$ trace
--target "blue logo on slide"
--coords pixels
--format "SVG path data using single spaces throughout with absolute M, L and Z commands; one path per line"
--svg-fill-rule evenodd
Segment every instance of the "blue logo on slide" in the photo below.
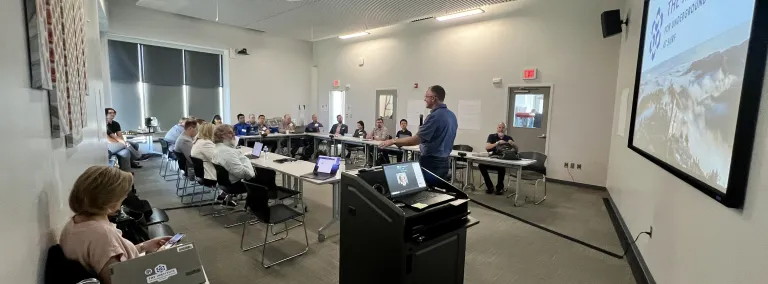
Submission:
M 651 27 L 649 48 L 650 48 L 651 59 L 655 61 L 655 56 L 661 45 L 662 37 L 662 28 L 664 20 L 663 12 L 661 8 L 658 8 L 656 16 Z

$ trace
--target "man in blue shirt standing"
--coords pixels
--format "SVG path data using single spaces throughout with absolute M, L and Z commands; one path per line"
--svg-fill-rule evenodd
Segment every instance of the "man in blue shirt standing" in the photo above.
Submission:
M 458 127 L 457 119 L 454 113 L 448 109 L 444 102 L 446 94 L 444 88 L 438 85 L 428 88 L 424 99 L 427 108 L 431 109 L 430 113 L 426 118 L 423 124 L 416 135 L 406 138 L 384 141 L 379 147 L 387 147 L 391 145 L 402 146 L 408 146 L 419 145 L 421 153 L 419 161 L 422 167 L 445 180 L 448 180 L 450 168 L 450 154 L 452 150 Z

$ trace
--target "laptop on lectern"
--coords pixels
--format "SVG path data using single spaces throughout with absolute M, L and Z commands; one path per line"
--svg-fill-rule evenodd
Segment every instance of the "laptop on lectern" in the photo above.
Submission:
M 387 183 L 390 195 L 390 199 L 400 202 L 419 210 L 457 199 L 451 195 L 429 191 L 421 168 L 419 162 L 409 162 L 394 164 L 389 164 L 382 166 Z

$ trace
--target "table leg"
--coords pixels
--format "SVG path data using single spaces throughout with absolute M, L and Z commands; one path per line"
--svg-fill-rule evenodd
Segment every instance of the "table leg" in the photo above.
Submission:
M 366 162 L 365 165 L 367 166 L 369 165 L 368 161 L 369 157 L 369 149 L 368 145 L 363 144 L 364 152 L 364 157 Z
M 146 135 L 148 147 L 148 150 L 151 154 L 153 151 L 153 135 L 151 134 L 150 133 L 147 137 Z
M 454 180 L 455 182 L 456 170 L 456 162 L 457 164 L 456 158 L 452 157 L 451 158 L 451 178 L 450 182 L 453 186 Z
M 378 146 L 372 146 L 373 148 L 373 157 L 371 163 L 372 166 L 375 166 L 376 161 L 378 157 Z
M 474 177 L 469 174 L 472 173 L 472 165 L 473 163 L 471 159 L 467 159 L 467 166 L 465 169 L 465 179 L 462 186 L 462 190 L 466 191 L 468 189 L 474 191 L 474 185 L 472 184 L 473 178 Z
M 346 161 L 345 154 L 346 147 L 346 143 L 342 142 L 340 142 L 340 151 L 339 157 L 340 157 Z
M 316 137 L 313 137 L 313 148 L 314 152 L 312 153 L 317 153 L 318 149 L 318 140 L 320 140 Z
M 522 171 L 522 166 L 518 166 L 517 172 L 516 185 L 515 191 L 514 206 L 518 206 L 517 200 L 518 200 L 520 186 L 520 182 Z
M 318 242 L 323 242 L 327 236 L 324 232 L 327 230 L 333 225 L 339 221 L 340 217 L 340 183 L 333 183 L 333 190 L 332 213 L 332 217 L 331 221 L 322 227 L 318 231 Z

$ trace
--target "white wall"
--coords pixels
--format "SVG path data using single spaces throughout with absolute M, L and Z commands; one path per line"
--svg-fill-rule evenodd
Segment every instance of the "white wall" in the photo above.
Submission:
M 768 272 L 765 268 L 768 263 L 766 239 L 768 235 L 768 174 L 768 117 L 762 114 L 758 122 L 746 202 L 743 210 L 728 209 L 627 148 L 627 137 L 612 135 L 607 186 L 633 236 L 653 226 L 653 239 L 642 237 L 638 246 L 657 283 L 764 283 L 768 277 Z M 617 91 L 633 87 L 638 52 L 643 0 L 628 0 L 626 8 L 632 11 L 631 19 L 634 19 L 627 40 L 622 43 L 617 84 Z M 625 106 L 620 106 L 620 100 L 616 100 L 613 129 L 617 129 L 619 107 L 626 107 L 629 112 L 632 98 Z M 764 93 L 760 114 L 768 113 L 768 94 Z M 628 129 L 630 121 L 628 117 L 625 122 Z
M 47 92 L 30 89 L 26 31 L 22 1 L 0 1 L 0 32 L 3 38 L 0 47 L 0 91 L 3 95 L 3 102 L 0 106 L 5 122 L 0 124 L 0 132 L 5 134 L 0 141 L 0 178 L 3 194 L 0 200 L 0 224 L 4 225 L 0 247 L 0 254 L 3 258 L 0 268 L 0 283 L 42 283 L 43 263 L 47 248 L 57 241 L 61 228 L 72 214 L 67 203 L 69 192 L 74 181 L 85 168 L 95 164 L 105 164 L 107 160 L 105 140 L 104 117 L 101 92 L 102 82 L 98 34 L 97 1 L 89 0 L 85 4 L 87 16 L 87 74 L 89 81 L 89 95 L 86 99 L 88 118 L 82 143 L 74 149 L 66 149 L 63 139 L 51 139 Z
M 583 171 L 572 171 L 576 182 L 598 185 L 605 185 L 610 140 L 611 108 L 613 104 L 620 39 L 602 39 L 599 13 L 605 10 L 620 8 L 622 0 L 591 0 L 588 5 L 582 1 L 533 0 L 508 3 L 509 11 L 442 23 L 431 20 L 409 24 L 399 30 L 378 37 L 376 31 L 367 37 L 345 41 L 333 38 L 315 43 L 314 58 L 319 70 L 318 79 L 318 104 L 328 103 L 328 95 L 334 79 L 341 80 L 342 85 L 351 84 L 351 89 L 347 93 L 347 103 L 354 105 L 352 119 L 346 120 L 353 125 L 353 121 L 362 120 L 371 128 L 375 117 L 375 89 L 395 87 L 398 91 L 398 118 L 406 117 L 408 99 L 423 100 L 427 86 L 439 84 L 446 88 L 448 106 L 456 113 L 459 99 L 473 99 L 482 101 L 484 129 L 477 131 L 460 129 L 455 144 L 469 144 L 476 148 L 482 147 L 488 134 L 493 133 L 498 122 L 505 121 L 507 87 L 493 87 L 492 78 L 502 76 L 504 85 L 550 83 L 555 85 L 554 96 L 550 117 L 549 156 L 550 175 L 556 179 L 571 180 L 562 165 L 564 161 L 578 162 L 584 165 Z M 540 79 L 532 83 L 522 83 L 522 70 L 527 67 L 538 67 Z M 365 57 L 365 66 L 358 67 L 359 57 Z M 320 117 L 326 121 L 328 116 L 324 112 Z M 419 82 L 419 89 L 413 89 L 413 84 Z
M 229 60 L 230 98 L 230 116 L 233 122 L 238 113 L 264 114 L 269 117 L 281 116 L 287 112 L 297 115 L 299 104 L 308 104 L 310 100 L 310 77 L 312 62 L 312 44 L 306 41 L 274 37 L 260 32 L 163 12 L 141 7 L 135 5 L 136 0 L 108 0 L 109 33 L 132 37 L 215 49 L 228 50 L 232 48 L 247 48 L 251 56 L 239 56 Z

